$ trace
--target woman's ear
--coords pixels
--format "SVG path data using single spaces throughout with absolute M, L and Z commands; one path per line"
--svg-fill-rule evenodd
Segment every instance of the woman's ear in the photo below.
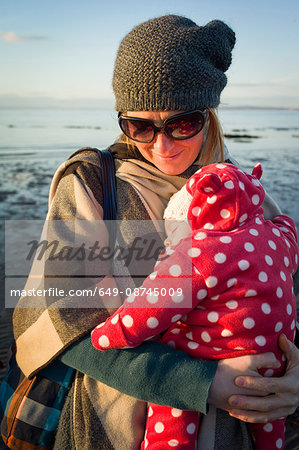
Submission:
M 262 177 L 262 173 L 263 173 L 262 167 L 260 163 L 257 163 L 254 167 L 252 171 L 252 175 L 256 177 L 258 180 Z

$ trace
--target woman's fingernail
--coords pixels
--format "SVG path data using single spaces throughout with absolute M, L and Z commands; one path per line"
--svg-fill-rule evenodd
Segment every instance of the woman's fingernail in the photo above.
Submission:
M 235 397 L 231 397 L 233 398 L 229 399 L 229 403 L 234 406 L 237 406 L 238 404 L 238 399 Z
M 236 378 L 235 382 L 238 386 L 242 386 L 245 385 L 245 379 L 241 377 L 237 377 L 239 378 Z

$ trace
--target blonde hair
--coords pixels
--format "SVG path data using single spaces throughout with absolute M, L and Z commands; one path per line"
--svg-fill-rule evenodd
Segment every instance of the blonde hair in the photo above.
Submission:
M 224 141 L 223 132 L 216 110 L 212 108 L 208 108 L 208 112 L 207 117 L 204 128 L 205 132 L 205 140 L 202 146 L 199 157 L 198 161 L 200 166 L 204 166 L 210 164 L 214 162 L 224 162 Z M 125 143 L 132 152 L 132 156 L 136 156 L 136 150 L 138 151 L 134 143 L 134 141 L 129 138 L 122 132 L 117 142 Z

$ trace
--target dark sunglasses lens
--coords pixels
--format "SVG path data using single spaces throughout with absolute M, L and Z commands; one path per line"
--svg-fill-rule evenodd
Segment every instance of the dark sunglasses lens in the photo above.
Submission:
M 141 120 L 127 119 L 122 118 L 120 121 L 121 128 L 126 135 L 133 140 L 140 142 L 149 142 L 153 140 L 154 134 L 154 130 L 150 123 L 146 121 Z
M 167 123 L 165 130 L 166 134 L 171 138 L 180 140 L 187 139 L 195 135 L 201 131 L 204 125 L 205 120 L 204 115 L 199 112 L 191 113 L 183 116 L 175 118 Z

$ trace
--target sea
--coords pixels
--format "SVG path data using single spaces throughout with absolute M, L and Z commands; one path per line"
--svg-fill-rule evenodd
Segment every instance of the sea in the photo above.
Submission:
M 0 184 L 1 218 L 42 218 L 46 209 L 48 192 L 52 176 L 59 164 L 79 148 L 87 146 L 105 148 L 115 141 L 119 134 L 117 114 L 114 110 L 80 109 L 0 109 Z M 220 108 L 218 113 L 226 137 L 225 141 L 230 153 L 240 164 L 245 169 L 250 171 L 257 162 L 262 162 L 263 171 L 262 184 L 279 204 L 285 214 L 289 214 L 299 227 L 299 110 L 259 109 L 238 109 Z

